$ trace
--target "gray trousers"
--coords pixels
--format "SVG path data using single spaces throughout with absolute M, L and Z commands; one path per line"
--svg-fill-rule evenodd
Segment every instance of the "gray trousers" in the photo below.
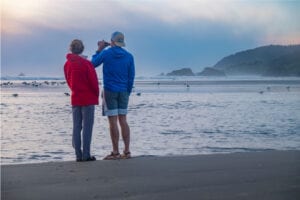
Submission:
M 74 106 L 72 107 L 73 119 L 73 146 L 75 150 L 76 158 L 79 159 L 87 159 L 91 156 L 90 153 L 90 147 L 91 143 L 93 126 L 94 122 L 94 116 L 95 108 L 94 104 L 89 106 Z M 83 147 L 81 151 L 81 131 L 82 133 L 82 141 Z

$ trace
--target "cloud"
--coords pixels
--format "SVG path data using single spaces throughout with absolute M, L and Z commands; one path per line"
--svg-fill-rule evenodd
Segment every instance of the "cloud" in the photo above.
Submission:
M 116 30 L 124 31 L 128 49 L 135 55 L 138 72 L 148 72 L 156 70 L 156 73 L 167 72 L 181 66 L 187 66 L 199 71 L 201 67 L 210 66 L 214 64 L 223 57 L 235 52 L 268 44 L 291 44 L 300 43 L 300 26 L 298 22 L 300 5 L 297 1 L 225 1 L 191 0 L 187 1 L 177 0 L 103 0 L 99 1 L 93 0 L 4 0 L 1 19 L 2 47 L 6 50 L 2 52 L 2 72 L 16 73 L 22 71 L 19 66 L 28 67 L 28 71 L 34 71 L 38 73 L 49 73 L 50 69 L 59 73 L 67 48 L 71 39 L 78 38 L 84 41 L 86 48 L 85 53 L 91 57 L 96 47 L 96 41 L 100 39 L 109 39 L 110 33 Z M 15 55 L 19 55 L 16 60 Z
M 9 34 L 19 35 L 33 33 L 33 27 L 42 27 L 57 30 L 90 29 L 97 25 L 98 21 L 107 26 L 110 23 L 115 23 L 114 18 L 109 19 L 111 10 L 110 9 L 113 3 L 108 4 L 108 1 L 77 1 L 67 0 L 62 1 L 58 0 L 51 1 L 47 0 L 28 0 L 24 1 L 20 0 L 3 0 L 1 20 L 2 22 L 2 31 Z M 101 5 L 98 3 L 101 2 Z
M 164 12 L 159 12 L 162 14 L 155 15 L 165 22 L 177 25 L 193 22 L 199 22 L 195 25 L 205 28 L 209 24 L 214 24 L 217 26 L 226 26 L 229 31 L 230 29 L 233 35 L 240 36 L 250 33 L 261 34 L 262 40 L 271 41 L 267 38 L 281 38 L 282 40 L 277 39 L 277 42 L 284 43 L 287 41 L 299 43 L 300 41 L 300 24 L 297 22 L 300 17 L 297 11 L 291 12 L 290 6 L 278 3 L 271 2 L 253 1 L 250 2 L 240 1 L 187 1 L 184 3 L 168 1 L 168 6 L 160 5 L 169 9 Z M 299 3 L 295 2 L 289 2 L 300 9 Z M 149 14 L 149 16 L 155 16 L 154 12 L 157 12 L 153 10 Z
M 4 31 L 17 34 L 29 33 L 32 26 L 41 26 L 61 30 L 94 30 L 96 27 L 101 28 L 110 28 L 114 27 L 127 28 L 125 27 L 136 28 L 142 26 L 147 26 L 143 22 L 153 21 L 178 28 L 184 24 L 191 23 L 199 27 L 203 30 L 210 28 L 210 23 L 228 27 L 237 36 L 242 35 L 253 30 L 261 32 L 267 36 L 272 35 L 283 37 L 285 34 L 288 38 L 290 32 L 293 35 L 300 33 L 300 25 L 290 11 L 291 8 L 280 2 L 244 1 L 229 1 L 221 0 L 217 1 L 203 0 L 199 1 L 195 0 L 188 1 L 176 0 L 168 0 L 136 1 L 132 0 L 126 1 L 78 1 L 66 0 L 62 1 L 58 0 L 54 1 L 42 0 L 27 0 L 25 4 L 22 0 L 4 0 L 3 27 Z M 288 2 L 298 7 L 300 4 L 296 2 Z M 284 24 L 284 29 L 281 28 Z

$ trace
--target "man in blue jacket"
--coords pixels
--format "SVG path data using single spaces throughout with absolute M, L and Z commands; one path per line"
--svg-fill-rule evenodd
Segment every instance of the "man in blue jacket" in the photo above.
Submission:
M 117 31 L 112 34 L 110 44 L 104 41 L 98 41 L 98 49 L 95 55 L 93 55 L 92 60 L 94 67 L 97 67 L 103 63 L 103 78 L 104 86 L 103 109 L 103 114 L 108 117 L 109 122 L 110 134 L 112 142 L 113 151 L 103 159 L 109 160 L 123 158 L 130 158 L 131 155 L 129 147 L 130 141 L 130 129 L 126 119 L 129 97 L 133 87 L 135 73 L 134 58 L 129 52 L 122 48 L 125 46 L 124 38 L 124 34 Z M 118 122 L 119 122 L 125 147 L 122 155 L 120 155 L 118 146 L 119 138 Z M 112 46 L 107 49 L 104 48 L 110 45 Z

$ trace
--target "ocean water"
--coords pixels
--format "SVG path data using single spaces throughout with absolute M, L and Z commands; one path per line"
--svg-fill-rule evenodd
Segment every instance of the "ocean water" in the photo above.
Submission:
M 300 150 L 300 78 L 235 78 L 186 78 L 141 78 L 136 80 L 135 88 L 130 98 L 128 120 L 131 130 L 131 149 L 133 156 L 162 156 L 204 154 L 275 150 Z M 31 84 L 25 85 L 22 80 L 2 80 L 1 93 L 1 164 L 15 164 L 74 160 L 74 150 L 72 146 L 72 119 L 70 101 L 70 97 L 63 94 L 70 91 L 63 80 L 49 80 L 46 85 L 44 80 L 25 80 Z M 96 110 L 91 153 L 100 159 L 112 151 L 107 118 L 101 116 L 101 106 L 97 106 Z M 120 139 L 120 150 L 123 150 L 123 143 Z

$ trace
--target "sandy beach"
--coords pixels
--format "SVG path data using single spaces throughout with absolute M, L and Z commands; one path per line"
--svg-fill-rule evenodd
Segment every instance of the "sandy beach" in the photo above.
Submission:
M 76 162 L 55 162 L 35 164 L 9 165 L 3 165 L 1 171 L 1 199 L 6 200 L 20 199 L 25 200 L 60 200 L 71 199 L 75 200 L 102 199 L 128 199 L 132 200 L 165 199 L 177 200 L 182 199 L 250 199 L 294 200 L 300 198 L 300 151 L 266 151 L 260 152 L 223 154 L 170 157 L 136 157 L 129 160 L 87 162 L 80 163 Z

